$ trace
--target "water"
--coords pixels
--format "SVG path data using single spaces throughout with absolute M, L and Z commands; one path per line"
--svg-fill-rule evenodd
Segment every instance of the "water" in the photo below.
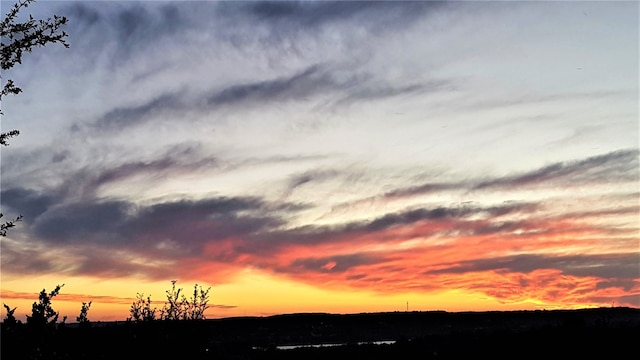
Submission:
M 318 348 L 327 347 L 344 346 L 348 343 L 327 343 L 325 344 L 312 344 L 290 345 L 286 345 L 276 346 L 276 349 L 281 350 L 290 350 L 300 348 Z M 361 342 L 356 343 L 359 345 L 367 344 L 382 345 L 389 345 L 397 343 L 395 340 L 381 340 L 383 341 Z

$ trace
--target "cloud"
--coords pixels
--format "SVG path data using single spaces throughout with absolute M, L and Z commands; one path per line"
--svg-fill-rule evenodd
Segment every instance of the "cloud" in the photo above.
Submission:
M 94 59 L 100 56 L 106 50 L 115 52 L 109 58 L 111 68 L 116 68 L 139 54 L 152 49 L 165 39 L 180 36 L 194 27 L 197 22 L 190 21 L 191 17 L 183 10 L 185 6 L 177 6 L 171 3 L 134 3 L 125 5 L 116 3 L 75 2 L 63 8 L 61 13 L 71 19 L 68 26 L 72 44 L 82 47 L 88 57 Z M 83 36 L 74 36 L 81 33 Z
M 261 105 L 272 102 L 299 101 L 308 101 L 314 97 L 326 94 L 332 96 L 334 105 L 344 105 L 359 101 L 372 101 L 402 95 L 413 94 L 418 95 L 427 91 L 434 92 L 447 89 L 451 86 L 451 82 L 442 80 L 398 86 L 392 85 L 366 72 L 343 69 L 339 66 L 319 65 L 312 65 L 290 76 L 279 77 L 275 79 L 237 85 L 233 85 L 221 90 L 207 99 L 207 103 L 215 107 L 225 105 L 239 104 L 248 105 Z
M 266 204 L 256 198 L 226 198 L 222 197 L 199 200 L 182 200 L 158 203 L 146 206 L 123 201 L 108 200 L 66 204 L 53 207 L 32 220 L 34 232 L 44 241 L 111 243 L 117 242 L 123 245 L 143 247 L 162 239 L 179 240 L 185 238 L 181 245 L 197 245 L 206 240 L 222 239 L 232 235 L 250 234 L 260 228 L 279 225 L 280 220 L 259 214 Z
M 42 211 L 40 215 L 28 220 L 26 226 L 40 242 L 54 244 L 62 249 L 69 247 L 74 264 L 68 270 L 78 274 L 100 274 L 104 276 L 121 276 L 132 273 L 146 273 L 154 277 L 168 276 L 170 265 L 187 258 L 201 262 L 231 263 L 240 259 L 253 259 L 258 264 L 269 264 L 269 257 L 285 253 L 289 248 L 302 246 L 310 248 L 346 244 L 351 239 L 354 244 L 360 243 L 369 236 L 375 236 L 369 240 L 382 241 L 384 232 L 399 227 L 413 227 L 424 221 L 458 221 L 461 227 L 469 216 L 492 216 L 525 210 L 531 206 L 515 205 L 486 208 L 450 208 L 418 209 L 386 215 L 373 221 L 348 223 L 340 226 L 309 226 L 293 229 L 280 229 L 286 222 L 285 214 L 297 211 L 299 208 L 286 203 L 278 205 L 268 203 L 258 198 L 210 198 L 199 200 L 183 200 L 144 205 L 115 200 L 80 203 L 58 204 Z M 43 269 L 56 267 L 52 258 L 31 254 L 20 268 L 29 267 Z M 337 270 L 364 258 L 341 254 L 333 259 Z M 28 252 L 6 252 L 4 257 L 23 258 Z M 91 247 L 110 249 L 109 253 L 87 252 Z M 314 262 L 299 262 L 294 265 L 305 268 Z M 441 225 L 432 228 L 432 235 L 443 230 Z M 423 236 L 430 236 L 423 230 L 415 230 Z M 406 238 L 402 236 L 391 240 L 400 241 Z M 136 262 L 136 258 L 148 260 Z M 129 255 L 123 257 L 123 250 Z
M 84 154 L 74 153 L 60 163 L 53 164 L 46 158 L 51 156 L 50 152 L 44 149 L 37 149 L 29 156 L 19 156 L 11 162 L 23 162 L 31 158 L 30 163 L 47 162 L 52 166 L 51 172 L 58 175 L 50 177 L 57 181 L 52 184 L 43 183 L 39 181 L 29 182 L 21 181 L 6 181 L 6 189 L 2 193 L 8 206 L 22 211 L 33 206 L 29 201 L 45 202 L 50 205 L 54 203 L 86 201 L 94 201 L 99 195 L 100 190 L 108 190 L 123 185 L 127 180 L 130 187 L 135 183 L 143 182 L 147 185 L 152 182 L 161 182 L 168 178 L 175 178 L 214 170 L 221 171 L 237 165 L 223 164 L 219 159 L 204 152 L 199 144 L 191 145 L 187 143 L 165 146 L 145 157 L 141 156 L 132 156 L 130 161 L 126 152 L 115 160 L 106 162 L 98 161 L 82 164 Z M 25 220 L 32 219 L 39 214 L 23 213 Z M 30 183 L 35 189 L 24 188 Z M 122 149 L 113 148 L 112 153 L 117 152 Z
M 428 274 L 458 273 L 479 272 L 493 270 L 506 270 L 510 272 L 526 273 L 541 269 L 558 269 L 564 274 L 581 277 L 596 277 L 605 279 L 614 278 L 636 278 L 640 276 L 640 270 L 637 263 L 640 258 L 638 254 L 623 253 L 621 254 L 587 254 L 560 256 L 536 254 L 522 254 L 511 256 L 468 260 L 442 269 L 425 272 Z
M 241 269 L 252 268 L 321 287 L 337 286 L 383 292 L 466 289 L 507 302 L 532 300 L 603 301 L 628 298 L 638 293 L 637 276 L 638 152 L 629 119 L 638 109 L 627 102 L 631 84 L 616 74 L 586 90 L 575 90 L 586 71 L 574 75 L 573 55 L 604 69 L 617 68 L 598 56 L 599 38 L 588 35 L 589 45 L 577 37 L 591 32 L 564 32 L 558 41 L 575 44 L 580 51 L 558 63 L 554 43 L 540 35 L 565 22 L 566 8 L 493 4 L 489 7 L 452 2 L 302 2 L 192 2 L 179 5 L 163 2 L 78 2 L 55 5 L 68 17 L 71 48 L 63 54 L 44 52 L 24 64 L 25 103 L 15 103 L 27 129 L 39 136 L 22 148 L 17 140 L 3 156 L 2 208 L 26 216 L 10 239 L 2 239 L 3 271 L 20 274 L 59 273 L 113 278 L 137 275 L 152 279 L 188 278 L 230 281 Z M 565 109 L 598 110 L 584 118 L 574 111 L 560 122 L 538 121 L 521 141 L 508 138 L 515 119 L 541 110 L 562 115 Z M 549 143 L 588 125 L 595 129 L 605 126 L 601 119 L 613 119 L 602 136 L 593 136 L 594 143 Z M 594 33 L 611 28 L 606 21 L 570 17 Z M 570 160 L 569 155 L 597 147 L 614 150 L 613 139 L 622 150 Z M 36 124 L 30 121 L 33 108 L 53 117 Z M 539 78 L 520 70 L 534 68 L 552 71 Z M 557 159 L 546 165 L 526 166 L 542 158 Z M 299 132 L 298 124 L 309 121 L 314 124 Z M 602 38 L 619 38 L 604 31 Z
M 258 197 L 232 197 L 212 196 L 192 200 L 156 199 L 154 203 L 135 203 L 125 200 L 95 198 L 95 190 L 138 175 L 176 174 L 208 166 L 210 159 L 192 159 L 190 163 L 180 160 L 183 153 L 188 160 L 196 149 L 186 148 L 172 156 L 146 162 L 126 163 L 97 172 L 72 185 L 68 183 L 60 187 L 87 187 L 86 196 L 76 197 L 77 191 L 66 193 L 60 188 L 48 192 L 16 187 L 2 191 L 3 205 L 23 211 L 25 229 L 38 244 L 54 244 L 68 250 L 75 263 L 65 269 L 78 274 L 98 274 L 115 277 L 136 273 L 158 278 L 172 275 L 166 268 L 188 258 L 196 266 L 212 263 L 217 267 L 250 265 L 285 273 L 313 274 L 314 270 L 342 272 L 354 282 L 359 277 L 367 281 L 375 275 L 361 276 L 364 268 L 379 266 L 407 258 L 402 243 L 420 240 L 417 251 L 443 251 L 461 246 L 467 241 L 484 246 L 474 251 L 483 257 L 485 244 L 499 255 L 503 248 L 518 248 L 521 252 L 590 242 L 594 245 L 604 237 L 621 241 L 633 234 L 634 228 L 620 228 L 606 221 L 612 217 L 638 214 L 637 206 L 619 206 L 593 210 L 552 212 L 553 204 L 546 202 L 508 202 L 498 205 L 467 203 L 446 206 L 424 204 L 385 213 L 369 219 L 323 225 L 309 224 L 291 228 L 289 220 L 313 204 L 290 204 L 282 198 L 275 202 Z M 418 271 L 427 274 L 460 274 L 476 271 L 489 271 L 505 268 L 511 271 L 531 271 L 549 266 L 574 276 L 627 277 L 634 258 L 618 253 L 620 257 L 557 257 L 542 255 L 493 256 L 484 261 L 459 262 L 456 256 L 450 265 L 427 263 Z M 636 152 L 627 150 L 539 169 L 524 174 L 499 178 L 483 183 L 482 191 L 495 187 L 565 178 L 571 173 L 572 178 L 592 180 L 591 173 L 599 180 L 605 169 L 619 168 L 624 180 L 631 171 L 627 165 Z M 18 246 L 4 251 L 3 258 L 14 269 L 43 271 L 60 267 L 54 257 L 22 249 Z M 478 182 L 468 181 L 447 183 L 429 183 L 385 192 L 382 197 L 396 198 L 423 193 L 449 191 L 463 184 L 465 190 L 474 189 Z M 328 169 L 303 172 L 292 176 L 287 181 L 285 193 L 339 176 L 341 171 Z M 575 240 L 556 243 L 551 239 L 556 236 Z M 90 248 L 109 250 L 109 255 L 99 255 Z M 407 263 L 397 269 L 408 269 L 414 266 Z M 585 223 L 586 219 L 599 219 L 598 223 Z M 617 201 L 627 201 L 634 197 L 622 197 Z M 449 256 L 439 255 L 443 261 Z M 620 266 L 610 266 L 617 261 Z
M 118 105 L 104 110 L 104 114 L 95 119 L 83 119 L 72 124 L 70 129 L 73 134 L 88 132 L 87 137 L 97 133 L 112 136 L 115 132 L 125 133 L 133 128 L 151 124 L 168 123 L 178 119 L 182 122 L 190 121 L 187 125 L 192 127 L 194 119 L 184 118 L 184 113 L 195 112 L 203 114 L 214 112 L 218 113 L 231 109 L 237 111 L 266 106 L 272 106 L 276 103 L 296 102 L 305 104 L 316 111 L 329 107 L 338 107 L 364 101 L 374 101 L 398 96 L 411 95 L 417 96 L 432 92 L 449 91 L 453 81 L 443 80 L 418 81 L 407 85 L 395 85 L 371 73 L 361 70 L 356 70 L 344 65 L 316 64 L 286 75 L 278 75 L 270 79 L 242 82 L 235 80 L 223 86 L 217 85 L 210 91 L 187 94 L 188 85 L 184 84 L 173 90 L 168 90 L 163 93 L 144 96 L 133 104 L 125 106 Z M 137 75 L 137 79 L 151 74 Z
M 2 264 L 3 272 L 11 274 L 42 274 L 61 270 L 56 261 L 56 257 L 61 254 L 55 250 L 60 249 L 58 246 L 54 251 L 46 251 L 41 247 L 39 243 L 33 244 L 33 242 L 15 244 L 3 239 L 2 244 Z
M 62 292 L 55 296 L 55 301 L 61 301 L 78 302 L 78 303 L 91 301 L 98 303 L 123 304 L 130 304 L 137 299 L 134 297 L 120 297 L 100 295 L 72 294 Z M 38 293 L 15 292 L 8 290 L 2 290 L 2 299 L 32 300 L 36 301 L 38 298 Z
M 507 301 L 521 301 L 529 297 L 543 297 L 550 301 L 560 301 L 559 290 L 566 286 L 589 287 L 605 292 L 621 286 L 628 289 L 638 276 L 637 253 L 620 252 L 607 254 L 553 255 L 544 252 L 581 246 L 593 247 L 599 241 L 615 241 L 601 226 L 584 226 L 580 212 L 549 216 L 541 205 L 525 204 L 509 204 L 489 207 L 473 206 L 426 208 L 402 211 L 366 221 L 353 222 L 337 226 L 306 226 L 292 229 L 282 228 L 286 220 L 269 211 L 274 205 L 256 198 L 214 198 L 197 201 L 176 201 L 136 207 L 130 204 L 124 212 L 114 203 L 97 204 L 94 208 L 78 209 L 81 216 L 77 216 L 73 206 L 58 214 L 84 222 L 77 230 L 69 230 L 55 218 L 38 219 L 40 233 L 48 225 L 46 242 L 61 241 L 55 236 L 64 236 L 65 241 L 56 244 L 58 253 L 41 252 L 37 247 L 28 250 L 3 244 L 3 270 L 25 273 L 52 271 L 107 277 L 122 277 L 136 274 L 159 280 L 177 276 L 215 279 L 223 282 L 231 276 L 233 267 L 249 266 L 284 275 L 296 280 L 323 287 L 338 286 L 388 292 L 421 290 L 426 291 L 450 287 L 465 288 Z M 122 236 L 122 241 L 116 245 L 103 240 L 106 234 Z M 503 255 L 516 249 L 525 252 L 515 255 Z M 503 221 L 517 214 L 523 219 Z M 66 252 L 67 260 L 61 262 L 59 256 Z M 73 247 L 65 245 L 70 239 L 75 239 Z M 535 292 L 542 288 L 546 289 L 544 295 Z M 111 218 L 104 215 L 112 207 Z M 553 277 L 543 271 L 556 271 Z M 109 223 L 114 229 L 104 230 Z M 597 216 L 593 210 L 587 216 Z
M 325 92 L 336 87 L 337 83 L 327 74 L 319 69 L 318 65 L 314 65 L 292 76 L 248 84 L 238 85 L 234 85 L 215 94 L 208 99 L 207 103 L 213 106 L 238 103 L 262 103 L 272 101 L 284 101 L 292 99 L 300 99 L 313 94 Z
M 569 185 L 580 185 L 598 183 L 608 183 L 622 181 L 632 181 L 638 179 L 638 172 L 639 164 L 638 160 L 639 150 L 622 150 L 577 161 L 552 164 L 531 172 L 519 175 L 504 177 L 482 182 L 474 186 L 475 189 L 494 188 L 510 188 L 522 186 L 540 185 L 545 183 Z
M 344 23 L 356 23 L 364 27 L 369 31 L 376 32 L 392 31 L 409 25 L 430 11 L 444 6 L 442 2 L 356 2 L 330 1 L 314 2 L 300 1 L 288 2 L 272 1 L 270 2 L 251 2 L 240 5 L 236 4 L 225 4 L 225 11 L 233 9 L 238 13 L 246 13 L 251 20 L 271 24 L 281 31 L 295 29 L 309 29 L 309 31 L 316 31 L 321 27 L 335 26 Z
M 230 237 L 242 238 L 258 231 L 279 226 L 283 220 L 268 215 L 267 204 L 257 198 L 215 198 L 195 201 L 181 201 L 157 204 L 140 209 L 134 218 L 130 220 L 126 229 L 139 238 L 147 238 L 152 242 L 157 236 L 177 241 L 183 245 L 201 245 L 208 241 L 219 241 Z
M 12 188 L 10 189 L 5 189 L 0 192 L 0 197 L 2 201 L 3 208 L 9 208 L 22 214 L 27 219 L 32 219 L 37 217 L 46 211 L 60 200 L 53 195 L 41 194 L 33 190 L 21 188 Z
M 166 47 L 167 51 L 179 43 L 184 46 L 193 44 L 223 49 L 229 45 L 244 53 L 255 45 L 268 51 L 298 48 L 294 53 L 302 54 L 304 46 L 300 47 L 299 41 L 304 38 L 311 42 L 337 27 L 345 30 L 346 37 L 356 29 L 374 36 L 396 32 L 406 28 L 445 7 L 445 2 L 363 2 L 359 3 L 343 2 L 276 2 L 194 2 L 177 5 L 172 3 L 135 3 L 126 5 L 115 3 L 74 3 L 63 8 L 63 14 L 74 20 L 69 24 L 72 43 L 78 47 L 82 47 L 87 57 L 96 60 L 109 53 L 110 68 L 115 69 L 143 54 L 157 51 Z M 279 51 L 272 60 L 277 61 L 283 54 Z M 203 43 L 197 44 L 197 39 L 202 39 Z
M 339 255 L 328 257 L 316 257 L 295 259 L 286 269 L 279 269 L 279 271 L 294 273 L 322 272 L 325 273 L 342 273 L 353 267 L 364 265 L 377 263 L 383 260 L 375 256 L 363 254 L 350 254 L 348 255 Z
M 289 197 L 298 189 L 306 185 L 310 185 L 312 186 L 319 182 L 323 182 L 340 176 L 340 171 L 336 170 L 329 169 L 325 170 L 315 169 L 317 170 L 311 170 L 298 174 L 292 175 L 287 182 L 286 186 L 280 198 L 281 202 Z
M 340 104 L 349 104 L 358 101 L 372 101 L 390 98 L 398 96 L 409 95 L 419 96 L 429 93 L 443 92 L 452 91 L 455 83 L 451 80 L 432 80 L 426 82 L 397 86 L 384 82 L 377 82 L 371 81 L 363 86 L 356 88 L 351 91 L 338 102 Z
M 118 242 L 122 241 L 113 230 L 122 226 L 130 207 L 126 202 L 118 201 L 96 202 L 55 206 L 33 220 L 34 234 L 47 241 L 57 242 L 78 241 L 84 240 L 89 238 L 97 242 Z
M 99 303 L 104 304 L 113 304 L 130 305 L 138 299 L 134 297 L 121 297 L 106 295 L 65 293 L 63 288 L 60 293 L 56 295 L 55 300 L 68 302 L 79 303 L 77 304 L 92 302 L 94 305 Z M 9 290 L 2 290 L 1 296 L 3 299 L 20 300 L 37 301 L 38 297 L 38 293 L 17 292 Z M 233 309 L 238 307 L 235 305 L 212 304 L 208 304 L 208 308 L 223 309 Z M 159 305 L 163 304 L 167 301 L 156 298 L 152 298 L 152 303 Z
M 93 171 L 96 174 L 87 175 L 88 179 L 85 180 L 85 192 L 91 193 L 95 193 L 99 188 L 111 185 L 115 183 L 133 179 L 138 176 L 142 176 L 148 179 L 153 179 L 171 177 L 177 177 L 181 175 L 190 174 L 217 169 L 221 167 L 220 161 L 214 157 L 203 157 L 194 151 L 187 149 L 185 153 L 178 149 L 172 148 L 165 155 L 149 161 L 127 162 L 113 168 Z
M 171 94 L 164 94 L 150 100 L 143 104 L 135 106 L 118 108 L 109 111 L 89 126 L 98 131 L 125 131 L 131 127 L 143 124 L 172 110 L 184 109 L 180 94 L 175 93 Z M 73 127 L 74 131 L 82 127 L 76 123 Z
M 74 19 L 72 34 L 84 34 L 80 37 L 71 39 L 75 48 L 82 49 L 83 56 L 98 59 L 107 57 L 113 61 L 112 67 L 119 70 L 116 77 L 103 85 L 115 81 L 126 82 L 134 90 L 140 86 L 138 82 L 170 66 L 176 73 L 184 73 L 180 64 L 192 61 L 173 49 L 193 49 L 195 59 L 202 56 L 202 68 L 211 67 L 212 83 L 217 86 L 203 100 L 211 106 L 300 99 L 323 93 L 346 91 L 341 97 L 342 102 L 367 99 L 376 99 L 443 88 L 448 82 L 438 81 L 396 85 L 384 80 L 376 70 L 363 67 L 362 63 L 346 65 L 351 57 L 323 57 L 310 66 L 279 66 L 287 72 L 269 70 L 259 75 L 246 68 L 246 72 L 255 76 L 232 76 L 228 73 L 216 75 L 217 60 L 208 55 L 206 51 L 223 51 L 232 57 L 255 48 L 264 48 L 275 63 L 284 63 L 287 52 L 273 50 L 296 46 L 303 35 L 307 42 L 317 43 L 326 36 L 320 29 L 344 26 L 347 35 L 353 27 L 374 33 L 394 32 L 406 27 L 444 5 L 438 2 L 395 3 L 375 2 L 354 3 L 344 2 L 315 3 L 299 2 L 244 2 L 196 3 L 178 5 L 167 3 L 143 3 L 127 6 L 103 3 L 76 3 L 65 9 Z M 164 84 L 165 92 L 153 95 L 130 105 L 106 109 L 104 115 L 92 126 L 104 130 L 120 129 L 147 122 L 153 116 L 172 109 L 183 111 L 201 106 L 201 100 L 187 101 L 181 89 L 192 87 L 187 76 L 172 77 L 179 83 Z M 146 59 L 144 65 L 138 62 L 138 57 L 154 52 L 171 54 L 166 60 Z M 306 52 L 299 49 L 297 58 Z M 232 45 L 236 50 L 225 47 Z
M 363 227 L 370 231 L 376 231 L 398 225 L 411 224 L 426 220 L 441 220 L 450 218 L 455 219 L 463 219 L 472 215 L 481 215 L 481 214 L 493 216 L 503 215 L 508 213 L 517 212 L 524 210 L 528 212 L 534 207 L 529 204 L 511 204 L 507 205 L 488 208 L 466 206 L 458 207 L 449 207 L 423 208 L 401 212 L 394 214 L 389 214 L 370 222 Z
M 337 205 L 336 209 L 347 208 L 362 203 L 370 204 L 377 202 L 397 201 L 423 195 L 435 196 L 460 192 L 466 193 L 470 197 L 482 191 L 519 190 L 525 188 L 539 186 L 562 186 L 569 187 L 589 185 L 633 182 L 640 178 L 638 157 L 640 153 L 637 149 L 624 149 L 584 159 L 557 163 L 522 173 L 503 176 L 496 176 L 488 179 L 472 178 L 461 180 L 439 181 L 429 181 L 409 186 L 396 188 L 374 196 Z
M 53 197 L 25 189 L 15 188 L 4 192 L 16 209 L 26 210 L 21 232 L 30 233 L 30 241 L 26 243 L 3 242 L 3 265 L 8 272 L 26 273 L 59 271 L 71 274 L 111 277 L 120 277 L 136 274 L 162 279 L 175 273 L 175 264 L 188 258 L 198 258 L 202 261 L 231 261 L 227 254 L 214 251 L 204 254 L 204 248 L 216 249 L 216 244 L 226 244 L 232 239 L 242 240 L 257 232 L 267 231 L 283 224 L 282 214 L 297 209 L 289 204 L 275 205 L 266 203 L 259 198 L 243 197 L 221 197 L 196 200 L 173 200 L 150 204 L 138 204 L 122 200 L 99 200 L 86 197 L 78 199 Z M 53 247 L 56 251 L 42 251 Z M 189 266 L 183 266 L 185 272 Z

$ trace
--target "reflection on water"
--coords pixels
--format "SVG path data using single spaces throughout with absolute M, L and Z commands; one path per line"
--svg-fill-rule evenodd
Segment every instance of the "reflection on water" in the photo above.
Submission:
M 276 346 L 276 349 L 281 350 L 289 350 L 308 347 L 315 348 L 327 347 L 344 346 L 348 343 L 329 343 L 327 344 L 310 344 L 292 345 L 288 345 Z M 368 344 L 383 345 L 389 345 L 397 343 L 395 340 L 382 340 L 384 341 L 362 342 L 357 342 L 358 345 Z

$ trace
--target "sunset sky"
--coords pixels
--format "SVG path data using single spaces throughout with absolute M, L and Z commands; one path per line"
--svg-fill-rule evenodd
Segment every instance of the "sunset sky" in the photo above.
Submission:
M 124 320 L 137 293 L 148 295 L 161 306 L 172 280 L 189 292 L 195 283 L 212 288 L 208 318 L 302 312 L 344 313 L 417 310 L 469 311 L 624 306 L 640 307 L 639 2 L 475 2 L 333 2 L 323 1 L 279 2 L 39 1 L 27 9 L 35 18 L 66 15 L 69 49 L 54 44 L 25 55 L 24 62 L 1 76 L 15 81 L 25 92 L 3 98 L 2 132 L 17 128 L 22 133 L 2 149 L 1 209 L 7 219 L 22 214 L 25 218 L 1 240 L 1 297 L 23 320 L 40 291 L 65 283 L 53 307 L 74 322 L 82 302 L 93 301 L 89 320 Z M 14 1 L 1 1 L 3 16 Z

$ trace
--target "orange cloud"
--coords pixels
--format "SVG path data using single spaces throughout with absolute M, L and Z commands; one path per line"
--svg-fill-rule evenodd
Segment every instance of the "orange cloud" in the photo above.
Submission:
M 55 300 L 60 301 L 72 302 L 79 303 L 91 301 L 113 304 L 130 304 L 137 299 L 134 297 L 122 297 L 99 295 L 77 294 L 68 294 L 61 291 L 55 298 Z M 16 292 L 9 290 L 2 290 L 0 297 L 4 299 L 13 299 L 20 300 L 37 301 L 39 293 L 37 292 L 32 293 L 22 292 Z

